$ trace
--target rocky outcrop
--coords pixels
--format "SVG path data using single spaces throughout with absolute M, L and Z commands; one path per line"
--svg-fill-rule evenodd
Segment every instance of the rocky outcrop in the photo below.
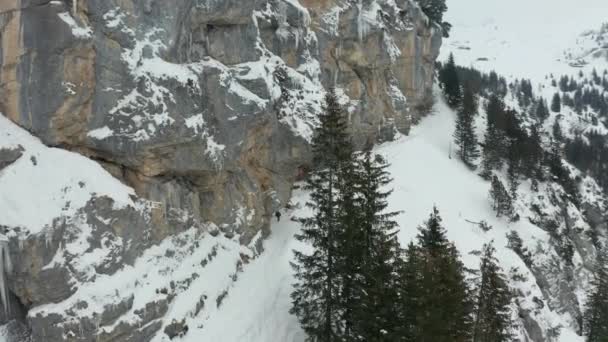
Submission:
M 100 300 L 94 295 L 86 293 L 88 287 L 94 286 L 96 278 L 111 277 L 134 265 L 136 260 L 149 248 L 160 243 L 167 236 L 177 235 L 193 229 L 199 239 L 206 230 L 190 217 L 181 213 L 171 212 L 167 215 L 145 201 L 138 204 L 139 210 L 129 207 L 118 210 L 114 208 L 111 198 L 93 198 L 76 216 L 53 224 L 54 228 L 45 234 L 31 236 L 22 241 L 18 238 L 12 239 L 13 243 L 18 243 L 22 246 L 12 246 L 11 251 L 27 251 L 27 254 L 17 252 L 12 256 L 14 273 L 22 276 L 13 278 L 12 287 L 17 297 L 29 310 L 27 320 L 34 341 L 90 341 L 93 335 L 97 341 L 147 341 L 163 324 L 158 320 L 166 313 L 170 295 L 164 292 L 144 304 L 147 313 L 138 315 L 134 306 L 135 294 L 117 287 L 113 296 Z M 131 322 L 120 321 L 120 318 L 134 311 L 138 320 Z M 107 294 L 108 289 L 97 288 L 97 295 Z M 45 307 L 48 303 L 60 303 L 55 306 Z
M 21 157 L 22 155 L 23 150 L 20 146 L 15 148 L 8 148 L 4 149 L 4 148 L 0 149 L 0 170 L 11 164 Z
M 349 114 L 351 130 L 358 148 L 392 138 L 399 131 L 405 134 L 430 104 L 434 62 L 441 43 L 441 33 L 411 0 L 370 0 L 348 1 L 326 0 L 176 0 L 8 0 L 0 3 L 0 112 L 50 146 L 61 147 L 94 159 L 115 177 L 134 189 L 138 197 L 129 206 L 116 206 L 112 197 L 95 194 L 79 209 L 67 199 L 66 212 L 37 233 L 15 226 L 2 227 L 11 251 L 10 297 L 0 322 L 15 318 L 26 324 L 34 341 L 145 341 L 164 330 L 169 335 L 184 333 L 184 326 L 170 326 L 185 317 L 169 309 L 177 294 L 197 289 L 191 315 L 208 315 L 206 301 L 221 303 L 243 264 L 256 253 L 257 239 L 267 233 L 271 214 L 289 200 L 292 184 L 309 167 L 311 135 L 327 89 L 334 87 Z M 0 150 L 0 169 L 18 163 L 23 151 L 19 145 Z M 169 288 L 155 288 L 152 277 L 175 279 Z M 228 282 L 205 282 L 205 278 L 225 271 Z M 160 273 L 149 276 L 146 265 L 154 265 Z M 106 283 L 121 284 L 120 290 L 107 288 Z M 15 334 L 21 336 L 24 328 L 16 323 Z M 36 165 L 36 154 L 30 151 L 32 166 Z

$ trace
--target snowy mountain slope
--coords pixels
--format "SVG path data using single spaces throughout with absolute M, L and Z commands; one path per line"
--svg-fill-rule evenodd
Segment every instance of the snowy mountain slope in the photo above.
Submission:
M 223 237 L 201 236 L 194 228 L 163 242 L 143 255 L 137 263 L 111 276 L 101 277 L 81 287 L 75 295 L 60 304 L 39 307 L 29 314 L 61 312 L 73 306 L 71 301 L 88 300 L 90 307 L 73 317 L 87 317 L 97 310 L 95 306 L 114 302 L 118 305 L 135 294 L 133 306 L 119 321 L 103 329 L 109 332 L 115 324 L 130 320 L 136 324 L 148 301 L 172 297 L 166 308 L 165 328 L 182 319 L 189 328 L 182 341 L 232 341 L 297 342 L 304 341 L 304 335 L 295 317 L 289 314 L 292 271 L 289 265 L 293 249 L 307 248 L 293 239 L 300 226 L 289 217 L 309 215 L 304 206 L 307 196 L 305 192 L 296 191 L 291 201 L 296 209 L 285 211 L 281 222 L 273 222 L 271 236 L 263 244 L 265 252 L 248 263 L 242 263 L 243 255 L 255 256 L 253 251 Z M 494 217 L 488 196 L 489 185 L 455 158 L 450 158 L 455 114 L 439 100 L 432 115 L 421 122 L 410 135 L 380 146 L 375 150 L 392 161 L 390 171 L 395 180 L 392 185 L 395 191 L 390 199 L 390 209 L 404 211 L 397 219 L 401 227 L 400 238 L 404 244 L 414 238 L 417 232 L 416 227 L 425 219 L 434 204 L 439 208 L 449 235 L 461 252 L 467 267 L 478 268 L 478 257 L 468 253 L 480 249 L 484 242 L 494 241 L 498 251 L 498 257 L 506 273 L 516 266 L 526 281 L 512 281 L 511 286 L 520 291 L 519 305 L 522 310 L 528 310 L 543 332 L 555 327 L 563 326 L 559 341 L 570 342 L 582 341 L 572 328 L 573 318 L 550 309 L 548 305 L 539 308 L 537 298 L 544 298 L 534 275 L 514 252 L 507 248 L 506 233 L 512 230 L 518 231 L 529 249 L 535 251 L 536 262 L 543 264 L 543 255 L 551 259 L 550 238 L 547 233 L 525 220 L 513 223 Z M 535 195 L 525 190 L 530 186 L 524 183 L 521 187 L 523 217 L 528 213 L 523 204 Z M 581 258 L 576 255 L 577 276 L 584 288 L 587 274 L 581 267 Z M 3 131 L 12 136 L 20 134 L 26 139 L 26 133 L 8 123 Z M 482 220 L 489 222 L 494 228 L 486 233 L 470 222 L 478 222 Z M 167 334 L 158 332 L 152 341 L 169 341 Z M 524 322 L 518 321 L 518 335 L 525 336 Z M 86 158 L 75 156 L 82 163 L 86 163 Z M 18 140 L 23 146 L 28 140 Z M 208 259 L 203 266 L 199 261 Z M 103 177 L 103 172 L 96 177 Z
M 514 317 L 517 321 L 516 333 L 523 341 L 531 327 L 517 317 L 517 313 L 529 312 L 543 334 L 555 327 L 562 327 L 560 338 L 555 341 L 572 342 L 583 341 L 572 327 L 574 318 L 551 309 L 546 305 L 539 307 L 537 299 L 546 300 L 534 275 L 517 255 L 507 247 L 506 234 L 513 230 L 518 232 L 529 249 L 535 251 L 535 262 L 539 267 L 554 257 L 550 244 L 550 236 L 544 231 L 525 220 L 513 223 L 497 218 L 492 210 L 488 195 L 489 184 L 471 171 L 457 159 L 449 157 L 450 153 L 455 114 L 442 101 L 435 106 L 435 113 L 421 122 L 408 137 L 402 137 L 396 141 L 379 146 L 375 151 L 386 156 L 392 163 L 390 171 L 394 179 L 393 186 L 395 190 L 390 199 L 390 210 L 404 211 L 398 217 L 401 243 L 406 244 L 417 235 L 417 226 L 427 218 L 434 204 L 438 207 L 448 231 L 449 238 L 455 242 L 468 268 L 478 269 L 479 258 L 469 252 L 480 251 L 484 243 L 494 241 L 498 252 L 497 256 L 505 272 L 510 276 L 514 267 L 525 277 L 523 281 L 511 281 L 511 286 L 518 291 L 519 308 L 514 304 Z M 289 263 L 292 257 L 292 250 L 306 248 L 292 237 L 299 230 L 299 224 L 284 218 L 307 216 L 309 212 L 304 206 L 308 196 L 302 191 L 296 191 L 291 203 L 298 209 L 287 210 L 282 221 L 273 223 L 271 235 L 264 243 L 264 253 L 246 267 L 220 308 L 202 329 L 190 330 L 183 341 L 225 341 L 304 342 L 304 336 L 296 318 L 288 313 L 291 304 L 289 296 L 293 279 Z M 529 214 L 522 205 L 534 194 L 528 192 L 529 184 L 523 184 L 520 189 L 522 196 L 521 204 L 524 215 Z M 583 287 L 588 274 L 583 269 L 578 254 L 575 261 L 578 276 Z M 469 221 L 478 222 L 484 219 L 495 228 L 486 233 Z
M 485 0 L 447 0 L 448 10 L 444 18 L 453 25 L 450 38 L 446 39 L 441 52 L 440 60 L 446 60 L 448 53 L 454 53 L 457 63 L 466 66 L 473 66 L 479 70 L 488 71 L 494 70 L 507 77 L 530 79 L 540 83 L 550 72 L 556 75 L 577 73 L 579 68 L 570 66 L 574 61 L 570 56 L 573 51 L 581 51 L 578 47 L 584 39 L 580 37 L 590 30 L 598 30 L 608 19 L 606 15 L 608 4 L 603 0 L 582 0 L 574 2 L 569 0 L 515 0 L 511 1 Z M 606 58 L 590 61 L 583 69 L 599 67 L 603 70 L 606 66 Z
M 439 59 L 444 62 L 452 52 L 455 57 L 456 63 L 461 66 L 474 68 L 483 72 L 497 71 L 498 76 L 506 77 L 507 84 L 522 78 L 531 80 L 535 97 L 541 97 L 549 103 L 556 92 L 563 97 L 565 93 L 552 84 L 563 76 L 573 77 L 579 84 L 585 80 L 579 76 L 590 79 L 594 68 L 600 76 L 608 67 L 608 59 L 604 52 L 607 44 L 606 23 L 608 19 L 605 14 L 608 10 L 608 2 L 601 0 L 583 0 L 576 2 L 565 0 L 535 0 L 493 1 L 473 0 L 465 1 L 447 0 L 448 9 L 444 18 L 453 25 L 449 38 L 444 40 Z M 588 114 L 582 118 L 569 107 L 563 106 L 560 113 L 550 112 L 551 117 L 545 121 L 544 132 L 550 132 L 555 121 L 559 121 L 566 136 L 570 138 L 576 134 L 592 130 L 607 131 L 601 119 L 599 125 L 592 124 Z M 512 91 L 505 100 L 509 107 L 522 111 Z M 567 95 L 574 97 L 573 91 Z M 596 116 L 598 113 L 587 113 Z M 484 125 L 478 125 L 482 130 Z

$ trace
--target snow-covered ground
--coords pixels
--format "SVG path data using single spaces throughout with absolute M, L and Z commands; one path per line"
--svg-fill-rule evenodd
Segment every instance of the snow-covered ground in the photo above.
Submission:
M 293 255 L 293 249 L 306 248 L 294 238 L 294 234 L 300 229 L 299 224 L 288 220 L 294 215 L 303 216 L 308 214 L 304 204 L 308 196 L 303 192 L 297 190 L 292 199 L 292 203 L 301 205 L 301 209 L 282 213 L 283 219 L 273 224 L 270 238 L 264 242 L 264 251 L 261 256 L 244 268 L 244 272 L 239 275 L 239 280 L 229 291 L 228 297 L 224 300 L 220 309 L 207 321 L 202 329 L 191 330 L 184 338 L 184 342 L 211 341 L 240 342 L 246 341 L 257 342 L 299 342 L 305 340 L 305 336 L 296 317 L 289 314 L 289 310 L 291 306 L 290 296 L 293 282 L 293 272 L 290 265 Z
M 608 22 L 608 2 L 604 0 L 514 0 L 510 1 L 490 0 L 446 0 L 449 8 L 444 18 L 453 25 L 450 38 L 444 42 L 440 60 L 445 60 L 450 52 L 454 53 L 458 64 L 488 71 L 494 70 L 507 77 L 526 78 L 539 83 L 550 73 L 558 75 L 577 73 L 580 69 L 569 64 L 577 64 L 575 59 L 591 48 L 591 41 L 583 35 L 590 30 L 600 30 L 602 24 Z M 583 69 L 591 69 L 595 67 L 602 70 L 608 66 L 608 60 L 593 60 Z
M 464 166 L 458 159 L 449 157 L 451 146 L 455 115 L 441 100 L 435 108 L 435 113 L 422 121 L 420 125 L 414 128 L 410 136 L 379 146 L 375 151 L 386 156 L 391 163 L 390 172 L 394 178 L 393 187 L 395 191 L 390 198 L 390 210 L 404 211 L 397 217 L 400 228 L 400 239 L 404 245 L 417 235 L 417 226 L 427 218 L 435 204 L 439 209 L 450 239 L 455 242 L 467 267 L 478 269 L 479 258 L 468 253 L 481 250 L 484 243 L 494 240 L 498 258 L 506 273 L 512 267 L 517 267 L 527 280 L 510 284 L 527 295 L 520 299 L 522 307 L 534 308 L 533 297 L 543 297 L 533 277 L 519 257 L 506 247 L 506 233 L 515 229 L 530 248 L 547 243 L 549 238 L 547 234 L 526 220 L 511 223 L 504 219 L 497 219 L 491 208 L 488 196 L 489 184 Z M 289 263 L 293 256 L 292 249 L 305 248 L 292 237 L 300 228 L 298 223 L 284 219 L 273 224 L 270 238 L 264 242 L 265 252 L 245 268 L 238 281 L 230 290 L 220 309 L 208 320 L 203 329 L 190 330 L 184 341 L 271 342 L 304 342 L 304 336 L 295 317 L 289 314 L 291 285 L 294 281 Z M 536 317 L 543 328 L 569 325 L 569 318 L 552 311 L 545 306 Z M 304 206 L 307 199 L 306 193 L 297 190 L 291 202 L 300 208 L 283 213 L 284 218 L 305 216 L 309 214 Z M 568 342 L 583 341 L 572 330 L 564 328 L 559 341 Z M 478 222 L 484 219 L 495 228 L 486 233 L 466 220 Z M 520 188 L 525 192 L 524 185 Z

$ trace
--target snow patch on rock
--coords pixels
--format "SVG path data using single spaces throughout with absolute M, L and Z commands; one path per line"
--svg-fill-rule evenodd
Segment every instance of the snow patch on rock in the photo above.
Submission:
M 73 215 L 94 196 L 107 196 L 114 199 L 117 208 L 134 204 L 130 197 L 135 192 L 114 178 L 97 163 L 83 156 L 60 149 L 46 147 L 38 140 L 0 114 L 0 148 L 22 146 L 25 150 L 21 158 L 0 172 L 0 213 L 0 225 L 25 228 L 32 234 L 39 232 L 52 223 L 54 219 Z
M 62 12 L 58 14 L 60 19 L 70 27 L 72 33 L 76 38 L 83 39 L 90 39 L 92 36 L 92 30 L 89 26 L 85 25 L 78 24 L 69 12 Z

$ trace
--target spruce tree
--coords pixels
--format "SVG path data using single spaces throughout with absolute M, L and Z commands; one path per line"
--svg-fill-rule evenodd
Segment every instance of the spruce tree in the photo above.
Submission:
M 396 341 L 413 342 L 420 341 L 420 328 L 423 318 L 421 315 L 422 311 L 421 303 L 422 287 L 422 266 L 420 249 L 412 241 L 404 252 L 404 256 L 398 261 L 398 283 L 399 289 L 398 316 L 400 323 L 398 331 L 399 338 Z
M 557 113 L 561 112 L 561 98 L 559 93 L 555 93 L 552 100 L 551 107 L 551 111 Z
M 399 299 L 399 293 L 397 277 L 397 261 L 401 253 L 396 234 L 397 223 L 393 220 L 398 212 L 385 212 L 388 205 L 387 199 L 392 191 L 385 190 L 392 180 L 387 170 L 389 166 L 385 159 L 381 156 L 366 152 L 359 160 L 357 169 L 358 173 L 357 199 L 360 210 L 357 223 L 360 229 L 359 247 L 353 252 L 362 254 L 361 278 L 362 280 L 361 299 L 358 303 L 358 311 L 356 322 L 359 337 L 366 341 L 396 340 L 399 335 L 398 309 L 396 304 Z
M 509 183 L 509 194 L 514 201 L 517 197 L 517 192 L 519 185 L 519 171 L 520 167 L 517 152 L 517 145 L 515 141 L 512 141 L 508 152 L 508 166 L 507 175 Z
M 562 131 L 561 126 L 557 118 L 556 119 L 552 128 L 554 140 L 559 143 L 563 142 L 564 138 L 564 136 Z
M 359 192 L 357 187 L 359 184 L 356 165 L 354 158 L 349 158 L 338 170 L 337 174 L 336 191 L 337 202 L 336 213 L 336 223 L 334 227 L 336 243 L 335 256 L 335 274 L 340 278 L 342 287 L 339 296 L 339 309 L 342 313 L 342 321 L 344 325 L 343 340 L 355 340 L 357 325 L 357 312 L 364 297 L 362 271 L 363 273 L 362 240 L 363 236 L 360 224 L 362 217 L 362 208 L 358 200 Z
M 320 124 L 312 141 L 313 155 L 313 162 L 316 168 L 309 176 L 306 187 L 310 192 L 310 200 L 306 205 L 313 210 L 313 215 L 302 220 L 303 226 L 302 230 L 295 238 L 308 243 L 314 248 L 311 254 L 295 250 L 293 265 L 296 282 L 291 296 L 293 305 L 290 311 L 298 317 L 303 328 L 311 340 L 328 342 L 341 341 L 344 333 L 343 314 L 341 309 L 340 296 L 344 280 L 339 271 L 341 259 L 338 253 L 338 238 L 343 234 L 340 230 L 339 219 L 340 199 L 336 191 L 340 182 L 339 175 L 345 166 L 352 165 L 352 145 L 347 130 L 346 117 L 339 104 L 333 89 L 326 95 L 326 110 L 319 118 Z
M 440 24 L 443 20 L 443 15 L 447 10 L 446 0 L 417 0 L 420 6 L 423 11 L 429 18 L 431 20 Z
M 529 176 L 534 178 L 534 180 L 543 180 L 542 166 L 541 168 L 543 157 L 544 151 L 542 145 L 542 139 L 540 135 L 540 128 L 536 126 L 532 126 L 529 141 L 528 160 L 526 164 L 526 169 L 528 173 L 529 171 Z
M 538 181 L 541 177 L 540 171 L 540 167 L 543 155 L 542 142 L 538 127 L 535 125 L 530 128 L 529 135 L 523 131 L 521 137 L 515 140 L 515 146 L 517 146 L 517 150 L 519 166 L 519 173 L 529 179 Z
M 538 120 L 542 123 L 543 122 L 548 118 L 550 114 L 547 108 L 545 101 L 541 98 L 539 98 L 536 109 L 536 116 Z
M 440 72 L 439 79 L 448 104 L 453 108 L 457 108 L 460 104 L 462 99 L 462 93 L 461 86 L 458 73 L 453 54 L 450 54 L 447 62 Z
M 502 159 L 505 155 L 506 147 L 506 141 L 504 133 L 501 127 L 505 125 L 505 106 L 503 101 L 496 95 L 492 95 L 489 100 L 486 108 L 487 118 L 487 123 L 483 148 L 482 170 L 481 175 L 487 180 L 491 179 L 492 171 L 502 168 Z
M 470 86 L 466 85 L 464 89 L 462 102 L 458 111 L 454 135 L 455 141 L 459 149 L 458 154 L 464 163 L 471 168 L 475 167 L 474 161 L 479 157 L 479 153 L 477 137 L 475 131 L 475 126 L 474 121 L 478 110 L 477 99 Z
M 475 315 L 473 327 L 473 342 L 507 342 L 512 340 L 511 330 L 512 326 L 510 304 L 512 296 L 509 289 L 505 278 L 495 256 L 495 249 L 492 244 L 484 245 L 480 268 L 481 277 L 479 286 L 477 293 L 475 307 Z
M 427 222 L 419 228 L 418 242 L 420 253 L 420 291 L 417 309 L 420 318 L 417 324 L 417 341 L 428 342 L 462 342 L 469 341 L 470 335 L 472 304 L 469 299 L 470 291 L 464 272 L 464 266 L 460 260 L 459 254 L 455 246 L 447 240 L 445 229 L 441 226 L 441 218 L 438 211 L 435 207 Z
M 497 217 L 505 216 L 510 217 L 513 213 L 513 207 L 512 200 L 509 194 L 505 188 L 503 184 L 495 174 L 492 178 L 490 192 L 490 196 L 492 200 L 492 205 Z
M 587 342 L 608 342 L 608 249 L 605 247 L 599 251 L 597 261 L 593 275 L 592 288 L 588 295 L 586 310 L 584 315 L 585 331 L 587 338 Z

